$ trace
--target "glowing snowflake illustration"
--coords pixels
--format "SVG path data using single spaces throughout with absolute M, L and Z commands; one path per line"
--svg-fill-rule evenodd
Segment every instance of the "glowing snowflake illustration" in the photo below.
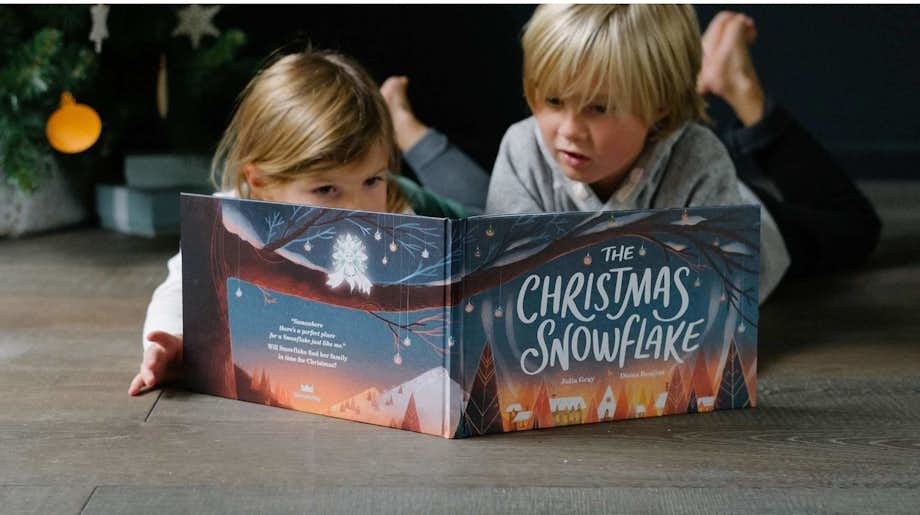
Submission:
M 367 275 L 367 264 L 368 258 L 365 245 L 360 239 L 349 234 L 345 234 L 338 237 L 333 247 L 332 260 L 333 271 L 327 276 L 327 285 L 333 288 L 340 286 L 343 282 L 347 283 L 351 291 L 357 290 L 367 295 L 370 294 L 372 284 Z

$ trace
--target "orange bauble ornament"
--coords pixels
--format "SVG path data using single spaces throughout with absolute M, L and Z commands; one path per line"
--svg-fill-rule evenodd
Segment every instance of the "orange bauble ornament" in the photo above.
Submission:
M 101 120 L 96 111 L 87 105 L 77 103 L 72 95 L 68 92 L 63 92 L 60 106 L 49 118 L 46 125 L 46 136 L 51 146 L 60 152 L 70 154 L 82 152 L 91 147 L 98 139 L 101 133 Z

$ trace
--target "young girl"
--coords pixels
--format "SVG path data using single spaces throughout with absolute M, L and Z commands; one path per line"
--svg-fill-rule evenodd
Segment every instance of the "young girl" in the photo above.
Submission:
M 511 126 L 503 138 L 493 171 L 485 211 L 489 212 L 598 211 L 712 205 L 761 204 L 751 190 L 739 182 L 727 150 L 713 133 L 696 122 L 706 119 L 703 100 L 696 89 L 702 54 L 701 39 L 695 13 L 690 6 L 664 5 L 545 5 L 537 8 L 523 35 L 525 96 L 534 116 Z M 770 213 L 762 208 L 760 296 L 763 301 L 778 283 L 790 263 L 785 244 Z
M 460 205 L 427 192 L 411 181 L 398 176 L 399 155 L 388 110 L 375 84 L 366 71 L 352 59 L 330 52 L 308 50 L 279 58 L 258 72 L 243 91 L 238 106 L 213 158 L 212 172 L 222 191 L 218 195 L 358 210 L 405 213 L 444 217 L 463 217 L 466 213 Z M 129 393 L 134 395 L 178 376 L 182 358 L 181 255 L 176 255 L 168 261 L 169 275 L 154 293 L 147 311 L 143 358 L 139 372 L 130 384 Z

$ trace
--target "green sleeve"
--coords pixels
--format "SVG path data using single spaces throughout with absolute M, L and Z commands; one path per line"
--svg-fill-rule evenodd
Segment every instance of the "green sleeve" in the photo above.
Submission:
M 425 189 L 410 179 L 400 176 L 393 176 L 394 181 L 401 188 L 413 210 L 417 215 L 434 217 L 451 218 L 463 218 L 469 215 L 463 206 L 457 202 L 438 195 Z

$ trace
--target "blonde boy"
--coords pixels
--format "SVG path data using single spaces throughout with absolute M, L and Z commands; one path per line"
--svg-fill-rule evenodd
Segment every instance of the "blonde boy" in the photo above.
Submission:
M 538 7 L 523 33 L 525 95 L 534 116 L 512 125 L 503 137 L 490 183 L 486 207 L 487 213 L 620 210 L 710 205 L 761 204 L 755 195 L 738 180 L 727 150 L 712 132 L 698 123 L 705 120 L 704 104 L 695 87 L 702 54 L 699 27 L 692 7 L 672 5 L 546 5 Z M 772 216 L 762 206 L 760 300 L 764 300 L 780 281 L 790 262 L 783 240 Z

